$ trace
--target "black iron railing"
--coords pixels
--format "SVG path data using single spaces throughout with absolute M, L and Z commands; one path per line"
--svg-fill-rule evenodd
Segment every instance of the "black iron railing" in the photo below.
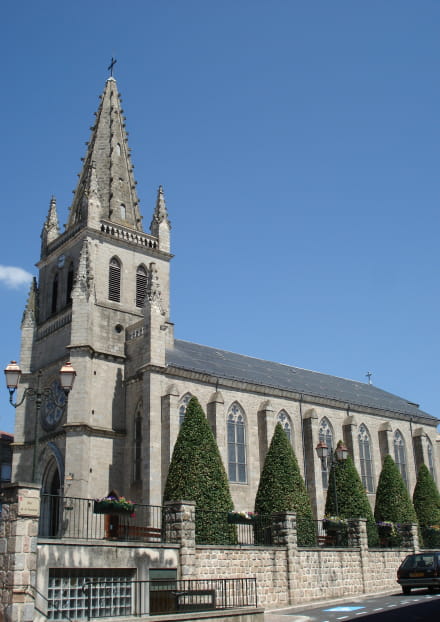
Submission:
M 160 542 L 164 539 L 163 526 L 163 510 L 161 506 L 142 505 L 136 504 L 133 512 L 118 512 L 96 513 L 95 500 L 43 494 L 41 498 L 39 529 L 39 537 L 52 538 L 69 538 L 90 540 L 105 539 L 114 540 Z
M 140 581 L 133 580 L 119 582 L 92 581 L 84 583 L 81 588 L 85 595 L 85 610 L 87 614 L 87 619 L 108 617 L 153 615 L 244 608 L 257 608 L 256 578 L 235 578 L 233 579 L 170 580 Z
M 379 548 L 409 548 L 412 544 L 411 524 L 403 524 L 384 521 L 376 523 L 379 540 Z
M 330 521 L 325 519 L 321 520 L 314 520 L 297 518 L 296 524 L 297 530 L 297 544 L 301 547 L 349 547 L 353 546 L 353 540 L 349 535 L 349 521 Z
M 196 508 L 195 514 L 196 520 L 196 543 L 203 545 L 253 545 L 272 546 L 273 542 L 272 521 L 272 517 L 268 515 L 261 515 L 255 514 L 247 518 L 239 513 L 231 512 L 220 512 L 212 511 Z

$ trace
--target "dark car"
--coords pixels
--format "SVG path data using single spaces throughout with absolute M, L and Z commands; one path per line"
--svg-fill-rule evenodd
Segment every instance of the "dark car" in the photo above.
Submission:
M 400 566 L 397 572 L 397 581 L 401 586 L 404 594 L 409 594 L 412 588 L 417 588 L 422 587 L 426 588 L 430 591 L 440 587 L 440 551 L 432 551 L 408 555 Z

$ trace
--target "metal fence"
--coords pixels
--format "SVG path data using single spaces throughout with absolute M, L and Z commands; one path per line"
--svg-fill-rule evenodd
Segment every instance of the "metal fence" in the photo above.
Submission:
M 125 512 L 97 513 L 94 500 L 43 494 L 41 498 L 39 529 L 39 537 L 53 538 L 94 539 L 148 541 L 159 542 L 163 540 L 163 511 L 161 506 L 142 505 L 136 504 L 133 513 Z
M 297 534 L 297 543 L 299 547 L 347 547 L 352 546 L 349 535 L 348 523 L 344 523 L 332 524 L 325 520 L 311 520 L 307 518 L 297 518 L 296 522 Z
M 80 587 L 85 596 L 85 606 L 81 615 L 87 619 L 108 617 L 154 615 L 241 608 L 257 608 L 257 591 L 255 578 L 236 578 L 232 579 L 174 580 L 139 581 L 133 580 L 116 582 L 98 581 L 86 582 Z M 66 608 L 63 602 L 58 603 L 58 610 L 68 612 L 68 601 Z M 51 606 L 48 612 L 56 610 Z M 49 619 L 58 619 L 53 617 L 49 614 Z
M 231 512 L 218 512 L 205 510 L 196 508 L 196 544 L 227 545 L 250 545 L 273 546 L 272 523 L 272 517 L 269 515 L 253 515 L 247 518 L 239 513 Z
M 411 526 L 410 524 L 395 524 L 391 523 L 387 525 L 383 523 L 377 523 L 377 528 L 379 541 L 378 546 L 381 548 L 407 548 L 412 545 Z

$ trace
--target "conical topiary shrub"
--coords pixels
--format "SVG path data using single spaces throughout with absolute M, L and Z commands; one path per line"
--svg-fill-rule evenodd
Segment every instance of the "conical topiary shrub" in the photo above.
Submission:
M 379 543 L 379 538 L 371 506 L 361 480 L 350 455 L 348 455 L 346 460 L 338 461 L 335 454 L 335 458 L 330 470 L 325 509 L 325 516 L 338 516 L 344 519 L 359 518 L 363 518 L 367 520 L 366 526 L 367 530 L 368 542 L 370 546 L 377 546 Z
M 410 496 L 397 466 L 391 456 L 387 455 L 384 460 L 379 479 L 376 495 L 376 501 L 374 514 L 376 521 L 379 526 L 379 532 L 381 536 L 389 536 L 387 532 L 382 531 L 388 527 L 379 525 L 380 523 L 389 522 L 395 525 L 405 525 L 417 522 L 416 514 Z M 399 534 L 394 534 L 394 528 L 390 538 L 390 544 L 399 545 L 402 539 Z
M 440 494 L 434 480 L 427 467 L 423 463 L 419 470 L 416 484 L 413 495 L 413 503 L 417 516 L 423 541 L 423 546 L 431 548 L 436 548 L 440 547 Z
M 310 500 L 303 481 L 294 452 L 288 438 L 281 425 L 277 423 L 264 464 L 255 501 L 255 511 L 260 515 L 270 515 L 278 512 L 291 511 L 296 513 L 297 521 L 297 531 L 298 543 L 303 546 L 316 544 L 315 530 Z
M 205 544 L 234 544 L 236 540 L 236 532 L 234 526 L 227 523 L 227 513 L 234 509 L 226 474 L 214 436 L 203 411 L 197 399 L 193 397 L 188 403 L 186 411 L 174 449 L 169 469 L 163 497 L 163 501 L 192 501 L 196 503 L 196 541 Z

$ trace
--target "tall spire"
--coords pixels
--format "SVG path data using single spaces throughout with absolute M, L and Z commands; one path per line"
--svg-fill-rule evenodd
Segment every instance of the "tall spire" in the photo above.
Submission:
M 41 233 L 41 258 L 46 254 L 47 247 L 52 241 L 58 237 L 60 233 L 59 228 L 59 224 L 57 211 L 56 204 L 56 200 L 53 195 L 51 198 L 48 214 Z
M 111 77 L 107 79 L 98 110 L 90 139 L 87 144 L 88 148 L 70 211 L 67 228 L 79 225 L 96 227 L 101 220 L 110 221 L 142 232 L 142 225 L 136 188 L 125 126 L 125 120 L 115 79 Z

